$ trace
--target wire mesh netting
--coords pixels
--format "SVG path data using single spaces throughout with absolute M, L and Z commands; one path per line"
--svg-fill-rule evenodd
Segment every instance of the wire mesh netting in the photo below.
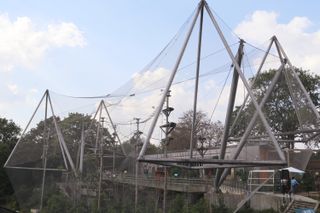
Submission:
M 231 122 L 227 142 L 234 148 L 226 153 L 226 159 L 236 158 L 249 161 L 262 160 L 275 160 L 279 159 L 270 135 L 260 117 L 255 115 L 255 108 L 245 84 L 248 78 L 256 100 L 261 103 L 271 83 L 272 77 L 282 65 L 276 50 L 266 51 L 246 43 L 242 54 L 239 50 L 240 43 L 221 19 L 216 19 L 225 35 L 227 43 L 223 43 L 208 14 L 204 11 L 202 23 L 197 9 L 163 50 L 140 72 L 134 74 L 128 82 L 109 94 L 93 97 L 74 97 L 47 91 L 41 100 L 24 132 L 5 165 L 16 193 L 21 209 L 28 211 L 32 209 L 40 209 L 44 212 L 48 212 L 59 204 L 63 211 L 92 212 L 99 210 L 103 212 L 132 212 L 136 210 L 143 212 L 155 212 L 163 208 L 169 209 L 174 207 L 182 196 L 189 202 L 191 193 L 204 193 L 212 184 L 215 171 L 211 168 L 204 170 L 201 163 L 192 169 L 189 165 L 166 166 L 148 163 L 138 163 L 136 160 L 144 144 L 146 144 L 146 157 L 155 159 L 164 158 L 187 159 L 192 154 L 195 159 L 217 159 L 220 154 L 219 149 L 223 133 L 224 118 L 226 114 L 233 73 L 237 72 L 229 54 L 233 54 L 239 60 L 240 54 L 243 58 L 239 64 L 242 76 L 238 82 Z M 308 101 L 301 98 L 304 94 L 296 79 L 287 68 L 283 68 L 285 74 L 280 76 L 275 87 L 286 82 L 294 85 L 289 94 L 302 117 L 298 117 L 300 125 L 315 128 L 316 120 L 303 120 L 305 115 L 312 116 L 311 105 Z M 248 133 L 247 144 L 235 158 L 234 150 L 254 115 L 256 119 Z M 268 114 L 268 110 L 272 105 L 270 97 L 262 109 L 273 132 L 278 132 L 278 127 L 274 125 L 272 114 Z M 199 29 L 202 24 L 201 49 L 199 47 Z M 262 88 L 254 86 L 267 77 Z M 269 153 L 262 153 L 261 145 L 265 146 Z

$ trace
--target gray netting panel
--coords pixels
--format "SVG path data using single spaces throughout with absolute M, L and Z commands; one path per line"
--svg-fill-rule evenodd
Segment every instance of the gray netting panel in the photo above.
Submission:
M 17 144 L 7 162 L 5 166 L 8 168 L 33 169 L 35 170 L 38 169 L 42 170 L 44 168 L 52 170 L 65 170 L 68 168 L 62 148 L 61 142 L 59 138 L 52 114 L 47 106 L 47 114 L 48 118 L 45 120 L 45 101 L 42 101 L 39 106 L 39 108 L 36 112 L 28 127 L 25 129 L 24 133 L 20 138 Z
M 146 138 L 168 81 L 175 66 L 192 19 L 192 15 L 176 35 L 152 62 L 141 71 L 134 74 L 128 82 L 111 93 L 95 97 L 73 97 L 49 92 L 50 100 L 47 119 L 45 120 L 43 103 L 18 144 L 7 164 L 11 179 L 22 206 L 28 211 L 32 208 L 40 208 L 41 204 L 44 210 L 48 211 L 53 208 L 54 203 L 64 206 L 64 211 L 93 212 L 98 209 L 107 212 L 117 211 L 134 212 L 135 184 L 138 183 L 138 211 L 147 212 L 155 212 L 161 208 L 163 198 L 164 179 L 167 174 L 170 190 L 167 197 L 168 210 L 174 204 L 177 188 L 181 193 L 183 198 L 188 197 L 191 190 L 199 191 L 199 187 L 191 180 L 201 181 L 208 185 L 212 184 L 212 179 L 205 182 L 204 177 L 212 178 L 213 170 L 192 170 L 173 166 L 166 169 L 161 165 L 142 163 L 136 164 L 136 159 Z M 205 14 L 199 76 L 197 111 L 204 122 L 196 122 L 196 143 L 194 147 L 194 158 L 217 158 L 219 153 L 218 148 L 228 100 L 231 78 L 234 67 L 207 14 Z M 169 104 L 174 110 L 168 120 L 178 124 L 170 136 L 174 138 L 168 146 L 168 157 L 189 158 L 188 150 L 190 141 L 191 118 L 195 87 L 199 21 L 198 19 L 172 83 Z M 159 127 L 167 122 L 163 112 L 156 121 L 156 126 L 152 134 L 146 153 L 155 158 L 164 158 L 164 147 L 162 140 L 165 134 Z M 248 47 L 248 58 L 242 62 L 243 72 L 246 78 L 252 78 L 256 72 L 264 52 Z M 260 158 L 260 149 L 248 146 L 245 153 L 240 154 L 240 159 L 253 160 L 263 160 L 269 158 Z M 236 106 L 242 103 L 247 92 L 239 79 L 239 89 L 236 99 Z M 237 51 L 239 40 L 228 34 L 226 38 L 234 55 Z M 257 123 L 251 137 L 266 133 L 258 130 L 259 126 Z M 275 64 L 275 58 L 267 60 L 268 68 Z M 250 118 L 252 114 L 249 109 L 243 117 Z M 9 167 L 26 167 L 30 170 L 14 169 Z M 251 108 L 249 99 L 245 104 Z M 48 144 L 46 153 L 42 149 Z M 43 129 L 45 121 L 47 128 Z M 47 163 L 43 164 L 46 157 Z M 253 152 L 258 154 L 252 156 Z
M 309 130 L 318 129 L 319 127 L 319 113 L 314 111 L 315 107 L 310 98 L 303 90 L 301 83 L 300 85 L 301 80 L 298 79 L 299 77 L 294 69 L 287 68 L 285 72 L 285 76 L 291 97 L 298 119 L 300 125 L 300 129 L 305 130 Z M 314 137 L 316 133 L 305 133 L 304 135 L 303 133 L 303 138 L 308 141 L 309 141 L 309 143 L 315 140 L 319 140 L 319 137 Z

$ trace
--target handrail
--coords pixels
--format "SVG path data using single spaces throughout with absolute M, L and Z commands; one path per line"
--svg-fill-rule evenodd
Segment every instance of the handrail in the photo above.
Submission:
M 214 178 L 209 179 L 207 178 L 183 178 L 169 177 L 168 176 L 167 181 L 168 186 L 173 187 L 186 187 L 186 190 L 188 190 L 188 187 L 206 187 L 204 188 L 199 188 L 199 190 L 204 190 L 208 187 L 213 186 L 214 180 Z M 147 176 L 141 175 L 142 176 L 138 176 L 137 181 L 139 185 L 141 185 L 153 187 L 157 187 L 161 188 L 163 184 L 164 178 L 164 177 L 151 176 Z M 122 175 L 114 176 L 115 177 L 105 175 L 103 179 L 112 180 L 124 183 L 131 184 L 135 184 L 136 178 L 134 175 L 126 174 L 120 174 Z M 243 191 L 247 191 L 247 187 L 246 183 L 244 183 L 237 181 L 232 181 L 226 180 L 223 185 L 229 187 L 231 187 L 237 190 Z

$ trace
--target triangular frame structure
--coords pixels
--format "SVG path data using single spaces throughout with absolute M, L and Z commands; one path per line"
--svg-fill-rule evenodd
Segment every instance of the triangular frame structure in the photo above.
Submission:
M 20 138 L 13 149 L 6 162 L 4 167 L 10 169 L 38 170 L 43 171 L 42 178 L 40 209 L 41 210 L 43 206 L 43 201 L 45 184 L 46 176 L 46 171 L 50 171 L 67 172 L 70 168 L 75 178 L 77 178 L 81 176 L 83 169 L 83 164 L 85 144 L 85 139 L 86 135 L 85 131 L 82 131 L 81 139 L 80 152 L 80 156 L 77 157 L 77 162 L 79 159 L 79 163 L 75 164 L 75 163 L 71 156 L 65 141 L 56 117 L 50 95 L 49 90 L 46 90 L 38 104 L 30 119 L 25 128 Z M 47 168 L 48 142 L 48 140 L 44 141 L 43 146 L 43 154 L 42 152 L 43 160 L 43 168 L 23 167 L 11 166 L 10 162 L 13 157 L 16 150 L 19 146 L 22 141 L 23 136 L 25 135 L 32 121 L 34 120 L 35 116 L 43 103 L 45 105 L 44 126 L 44 134 L 47 135 L 46 127 L 48 124 L 48 114 L 51 113 L 55 132 L 57 136 L 58 141 L 61 154 L 63 159 L 65 169 L 55 168 Z M 126 156 L 126 154 L 119 137 L 116 131 L 116 128 L 112 120 L 109 112 L 104 100 L 101 100 L 97 109 L 90 125 L 88 129 L 90 129 L 99 112 L 101 117 L 102 111 L 105 111 L 108 117 L 108 119 L 114 131 L 116 137 L 120 144 L 122 153 Z
M 281 72 L 287 63 L 290 68 L 308 100 L 309 104 L 319 119 L 319 114 L 316 109 L 299 78 L 295 72 L 293 67 L 282 47 L 275 36 L 271 40 L 270 44 L 259 68 L 259 73 L 273 44 L 275 43 L 281 64 L 278 71 L 274 77 L 263 100 L 259 104 L 256 99 L 251 88 L 244 75 L 240 67 L 241 63 L 243 41 L 241 39 L 237 57 L 234 56 L 214 16 L 205 0 L 201 0 L 197 7 L 196 12 L 180 52 L 170 76 L 162 97 L 156 111 L 148 133 L 146 139 L 137 159 L 141 162 L 146 162 L 167 165 L 173 165 L 176 163 L 185 163 L 189 164 L 191 169 L 193 163 L 211 164 L 217 166 L 214 168 L 226 168 L 250 166 L 285 165 L 286 161 L 285 156 L 273 132 L 262 111 L 263 106 L 280 76 Z M 234 74 L 229 99 L 225 123 L 224 133 L 219 160 L 211 159 L 192 159 L 194 135 L 193 136 L 197 105 L 197 98 L 199 74 L 201 53 L 201 43 L 203 16 L 204 10 L 206 10 L 225 48 L 226 49 L 234 67 Z M 193 30 L 199 16 L 200 16 L 200 22 L 198 48 L 195 84 L 195 93 L 193 109 L 194 114 L 193 119 L 190 144 L 190 159 L 170 159 L 166 158 L 156 159 L 148 159 L 144 156 L 147 147 L 149 143 L 159 116 L 165 101 L 166 95 L 170 89 L 174 78 L 176 74 Z M 247 136 L 243 136 L 237 151 L 240 152 L 257 118 L 260 118 L 265 129 L 274 146 L 281 161 L 261 161 L 253 162 L 238 160 L 226 160 L 224 159 L 227 142 L 229 135 L 229 126 L 231 118 L 231 114 L 233 109 L 237 86 L 238 78 L 240 78 L 246 89 L 248 94 L 246 99 L 250 98 L 255 110 L 255 114 L 252 120 L 252 127 L 248 128 Z M 222 170 L 218 170 L 215 183 L 215 188 L 218 188 L 222 183 L 227 173 L 226 169 L 223 174 L 221 174 Z
M 155 116 L 150 127 L 146 140 L 144 143 L 140 153 L 138 157 L 140 161 L 144 161 L 143 160 L 147 145 L 149 142 L 165 100 L 166 95 L 170 89 L 171 86 L 176 73 L 178 69 L 185 50 L 197 20 L 200 14 L 199 44 L 198 42 L 197 68 L 195 91 L 194 105 L 193 128 L 194 129 L 196 106 L 197 98 L 197 94 L 200 64 L 201 50 L 202 21 L 203 17 L 204 10 L 206 10 L 221 40 L 231 59 L 235 69 L 235 71 L 242 81 L 254 105 L 255 109 L 265 128 L 268 134 L 275 146 L 280 159 L 284 162 L 285 158 L 283 153 L 280 148 L 272 131 L 256 100 L 248 82 L 247 81 L 239 65 L 237 60 L 234 56 L 224 36 L 207 3 L 205 0 L 201 0 L 198 6 L 190 28 L 188 32 L 184 42 L 180 53 L 178 57 L 175 65 L 173 69 L 167 85 L 165 89 L 161 100 L 155 113 Z M 192 158 L 192 151 L 194 135 L 191 135 L 190 152 L 190 158 Z M 231 112 L 227 112 L 227 117 L 230 116 L 229 113 Z M 247 164 L 251 164 L 248 161 Z M 242 41 L 239 45 L 241 46 Z M 191 132 L 194 133 L 193 129 Z M 220 163 L 223 164 L 223 162 Z
M 109 112 L 107 105 L 106 105 L 104 100 L 101 100 L 98 106 L 92 119 L 92 121 L 87 129 L 87 130 L 91 129 L 94 121 L 95 120 L 97 119 L 99 121 L 101 120 L 103 111 L 106 113 L 110 124 L 113 130 L 121 148 L 122 154 L 125 156 L 127 156 L 127 154 L 123 146 L 120 138 L 118 134 L 117 133 L 116 126 L 113 121 Z M 83 168 L 83 162 L 85 145 L 85 141 L 86 135 L 85 130 L 81 139 L 81 144 L 79 160 L 80 160 L 79 165 L 79 171 L 82 172 Z M 98 138 L 97 138 L 95 146 L 97 150 L 98 142 Z M 100 128 L 98 128 L 97 131 L 97 135 L 99 134 Z
M 273 44 L 275 45 L 277 50 L 281 65 L 278 69 L 273 77 L 272 81 L 270 84 L 259 105 L 262 108 L 267 101 L 273 90 L 275 86 L 283 73 L 286 78 L 287 71 L 291 71 L 293 74 L 293 76 L 298 83 L 304 94 L 304 97 L 306 97 L 309 106 L 312 110 L 317 119 L 319 120 L 319 114 L 309 95 L 304 87 L 295 70 L 280 44 L 276 36 L 273 36 L 264 57 L 263 58 L 259 68 L 256 76 L 258 76 L 264 64 Z M 232 160 L 236 160 L 245 144 L 246 144 L 250 133 L 254 126 L 258 117 L 257 116 L 257 112 L 255 112 L 250 121 L 243 135 L 240 140 L 239 144 L 238 144 L 235 152 L 232 157 Z M 223 182 L 229 172 L 229 168 L 225 168 L 223 174 L 218 168 L 215 181 L 215 188 L 219 187 Z M 248 99 L 248 95 L 247 95 L 238 113 L 234 122 L 231 127 L 231 132 L 243 108 Z M 230 135 L 230 131 L 226 133 L 226 138 L 223 138 L 222 142 L 226 145 L 227 140 Z M 225 149 L 221 148 L 220 157 L 224 158 Z M 296 108 L 294 107 L 298 119 L 301 126 L 300 118 L 299 120 L 299 115 Z M 288 65 L 290 68 L 286 70 L 284 66 Z M 289 89 L 290 96 L 292 97 L 293 95 Z M 288 88 L 291 86 L 287 83 Z M 293 107 L 295 104 L 293 101 Z
M 16 144 L 6 162 L 4 167 L 10 169 L 18 169 L 39 170 L 43 170 L 42 177 L 42 181 L 40 203 L 40 210 L 42 210 L 43 204 L 44 193 L 46 176 L 46 171 L 59 171 L 61 172 L 69 170 L 69 164 L 75 177 L 79 176 L 78 175 L 75 166 L 61 132 L 61 130 L 57 122 L 49 92 L 49 90 L 46 90 L 30 119 L 19 140 Z M 25 134 L 40 107 L 43 102 L 45 102 L 44 130 L 45 138 L 46 138 L 43 144 L 43 154 L 42 152 L 43 160 L 43 168 L 15 167 L 8 165 L 15 151 L 21 142 L 23 137 Z M 48 137 L 45 135 L 48 135 L 47 128 L 46 128 L 48 120 L 48 114 L 49 110 L 51 112 L 53 120 L 54 126 L 58 139 L 59 146 L 63 159 L 66 170 L 64 169 L 55 169 L 47 168 L 47 157 L 49 144 L 48 143 Z
M 59 147 L 64 161 L 64 162 L 65 167 L 68 171 L 69 165 L 76 176 L 76 172 L 73 160 L 72 159 L 61 132 L 61 130 L 57 122 L 55 114 L 53 108 L 52 103 L 49 92 L 50 91 L 46 90 L 30 119 L 22 134 L 20 138 L 13 149 L 4 166 L 5 168 L 22 169 L 39 169 L 37 168 L 17 167 L 13 167 L 9 165 L 8 165 L 15 151 L 21 142 L 22 139 L 30 125 L 40 107 L 43 102 L 45 102 L 45 110 L 44 123 L 45 127 L 47 125 L 48 113 L 50 111 L 52 115 L 54 126 L 56 133 L 58 136 Z M 55 169 L 45 168 L 45 167 L 42 169 L 47 170 L 53 170 Z M 61 169 L 57 169 L 57 171 L 62 171 Z M 43 152 L 43 156 L 45 157 L 45 155 Z M 65 171 L 67 170 L 62 170 Z

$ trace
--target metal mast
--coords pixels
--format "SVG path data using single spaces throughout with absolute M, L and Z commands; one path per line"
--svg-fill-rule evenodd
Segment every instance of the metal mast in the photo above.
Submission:
M 198 45 L 197 60 L 196 71 L 195 86 L 194 95 L 193 112 L 193 116 L 191 132 L 190 145 L 190 158 L 194 157 L 193 156 L 193 148 L 195 140 L 196 132 L 197 111 L 197 107 L 198 91 L 199 84 L 200 64 L 201 57 L 202 37 L 203 20 L 204 6 L 204 1 L 201 1 L 200 6 L 200 17 L 199 32 Z
M 136 131 L 134 135 L 135 141 L 135 161 L 136 159 L 135 166 L 135 212 L 139 211 L 138 210 L 138 175 L 139 165 L 138 156 L 139 148 L 141 145 L 140 135 L 144 133 L 139 130 L 140 122 L 140 118 L 134 118 L 135 121 L 136 119 Z
M 177 124 L 173 122 L 169 122 L 169 117 L 174 108 L 170 107 L 169 104 L 170 93 L 171 91 L 169 90 L 166 96 L 166 108 L 162 110 L 163 114 L 164 114 L 166 119 L 166 123 L 164 125 L 160 126 L 161 130 L 165 133 L 165 137 L 166 138 L 162 139 L 162 143 L 164 151 L 164 157 L 167 158 L 167 148 L 172 138 L 169 137 L 170 133 L 172 132 L 176 125 Z M 164 166 L 164 175 L 163 200 L 163 204 L 162 208 L 164 213 L 166 212 L 166 206 L 167 188 L 167 168 L 168 167 Z
M 42 181 L 41 194 L 40 207 L 40 211 L 41 211 L 43 207 L 43 202 L 44 192 L 46 173 L 47 161 L 48 143 L 49 138 L 50 134 L 49 135 L 49 130 L 47 127 L 47 123 L 48 105 L 48 89 L 45 93 L 45 113 L 44 124 L 43 141 L 43 154 L 42 152 L 43 160 L 43 172 Z
M 224 130 L 222 139 L 220 152 L 219 159 L 224 159 L 227 145 L 227 141 L 229 136 L 230 130 L 229 132 L 230 127 L 230 123 L 233 110 L 236 96 L 238 83 L 239 75 L 236 69 L 234 67 L 233 76 L 233 77 L 230 91 L 228 104 L 226 117 L 225 118 Z M 237 62 L 241 67 L 242 58 L 243 54 L 244 40 L 240 40 L 240 42 L 237 54 Z M 218 168 L 216 173 L 216 177 L 221 177 L 220 176 L 222 171 Z M 217 178 L 215 180 L 215 188 L 217 189 L 219 179 Z
M 101 126 L 102 132 L 100 139 L 98 134 L 97 136 L 99 143 L 99 153 L 100 161 L 99 178 L 98 195 L 98 210 L 100 210 L 101 196 L 101 186 L 102 182 L 103 168 L 103 150 L 104 146 L 103 141 L 103 131 L 105 119 L 103 116 L 102 118 L 100 113 L 100 117 L 99 121 L 101 122 Z

